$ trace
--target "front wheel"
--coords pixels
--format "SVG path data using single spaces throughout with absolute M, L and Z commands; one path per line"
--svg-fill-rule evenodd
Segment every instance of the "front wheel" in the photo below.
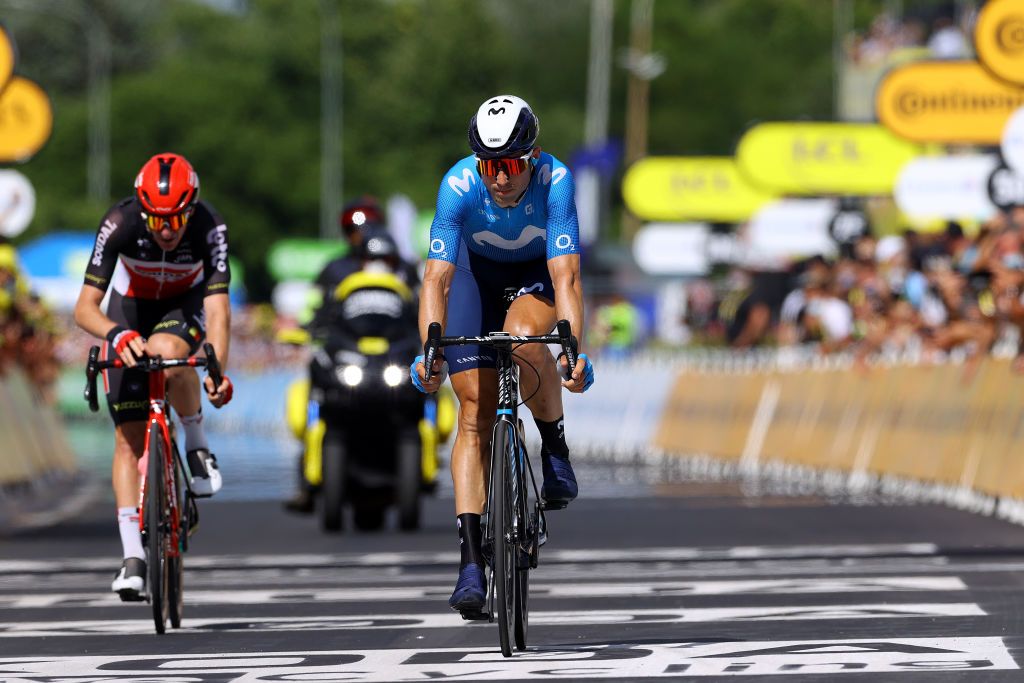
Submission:
M 324 531 L 335 532 L 342 530 L 343 508 L 346 497 L 346 462 L 347 456 L 343 435 L 336 429 L 328 428 L 323 437 L 322 458 L 322 500 L 323 504 L 322 515 L 322 524 Z
M 145 525 L 147 537 L 149 589 L 155 628 L 158 634 L 165 633 L 166 623 L 169 617 L 167 547 L 169 513 L 166 487 L 164 483 L 165 447 L 159 427 L 154 424 L 149 429 L 147 478 L 145 492 Z
M 172 555 L 167 558 L 168 572 L 168 594 L 169 616 L 171 627 L 175 629 L 180 628 L 183 615 L 183 576 L 184 552 L 186 547 L 188 530 L 191 523 L 187 502 L 185 485 L 183 479 L 182 465 L 175 448 L 174 464 L 175 484 L 175 498 L 180 522 L 178 531 L 179 541 L 178 547 Z
M 510 461 L 510 449 L 515 445 L 510 436 L 510 428 L 500 425 L 493 443 L 492 471 L 493 499 L 492 520 L 494 531 L 494 581 L 501 651 L 504 657 L 511 657 L 515 626 L 516 598 L 517 552 L 513 537 L 513 497 L 511 493 L 512 478 L 509 469 Z

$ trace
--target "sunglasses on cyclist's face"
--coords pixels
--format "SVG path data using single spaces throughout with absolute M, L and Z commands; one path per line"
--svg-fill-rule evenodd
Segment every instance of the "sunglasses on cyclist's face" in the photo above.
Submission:
M 532 154 L 528 153 L 520 157 L 512 158 L 482 159 L 477 158 L 477 165 L 479 173 L 483 176 L 496 176 L 503 171 L 509 176 L 514 176 L 523 172 L 528 168 Z
M 188 208 L 178 213 L 165 216 L 160 216 L 149 214 L 143 211 L 142 215 L 145 219 L 149 230 L 153 232 L 159 232 L 167 227 L 174 232 L 180 231 L 187 223 L 193 212 L 193 208 Z

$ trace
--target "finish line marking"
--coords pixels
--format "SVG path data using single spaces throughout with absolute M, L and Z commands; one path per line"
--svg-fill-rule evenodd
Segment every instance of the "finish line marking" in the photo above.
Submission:
M 1015 670 L 1019 668 L 999 637 L 929 638 L 728 642 L 684 641 L 658 645 L 632 644 L 562 648 L 538 647 L 505 659 L 496 648 L 403 649 L 185 655 L 41 657 L 0 659 L 0 675 L 25 683 L 33 683 L 61 676 L 91 676 L 106 680 L 180 680 L 185 676 L 215 675 L 241 682 L 296 680 L 328 680 L 332 678 L 377 682 L 457 677 L 490 680 L 506 680 L 567 678 L 680 677 L 735 675 L 943 672 L 974 670 Z
M 530 598 L 541 599 L 636 597 L 665 597 L 764 594 L 776 595 L 916 591 L 964 591 L 966 586 L 960 578 L 952 576 L 924 576 L 918 577 L 834 578 L 815 578 L 783 580 L 699 581 L 676 581 L 633 583 L 597 583 L 555 584 L 535 583 L 530 586 Z M 186 605 L 253 605 L 317 602 L 402 601 L 447 599 L 451 589 L 450 583 L 427 587 L 391 587 L 228 590 L 186 590 L 185 598 Z M 13 609 L 95 607 L 122 605 L 119 598 L 111 593 L 86 592 L 82 593 L 45 593 L 0 595 L 0 607 Z

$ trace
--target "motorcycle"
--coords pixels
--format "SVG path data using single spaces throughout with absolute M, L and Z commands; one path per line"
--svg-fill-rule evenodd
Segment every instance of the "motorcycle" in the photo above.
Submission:
M 303 474 L 306 484 L 321 491 L 321 526 L 328 531 L 342 530 L 345 507 L 351 507 L 354 526 L 360 530 L 380 530 L 391 505 L 397 508 L 398 526 L 403 530 L 417 530 L 420 520 L 421 494 L 435 490 L 438 468 L 437 446 L 446 439 L 454 423 L 454 403 L 449 396 L 428 397 L 416 390 L 410 382 L 408 364 L 420 345 L 412 293 L 396 275 L 384 272 L 357 272 L 347 277 L 335 289 L 327 316 L 326 332 L 311 355 L 308 381 L 292 385 L 288 399 L 289 424 L 304 443 Z

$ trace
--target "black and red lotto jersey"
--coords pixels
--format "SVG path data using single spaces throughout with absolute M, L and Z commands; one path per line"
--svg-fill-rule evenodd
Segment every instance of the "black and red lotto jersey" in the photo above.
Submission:
M 154 240 L 142 215 L 142 207 L 133 196 L 121 201 L 109 210 L 101 221 L 85 275 L 85 283 L 105 291 L 112 284 L 115 291 L 123 296 L 145 299 L 168 299 L 182 294 L 196 287 L 205 286 L 204 296 L 228 292 L 230 273 L 228 258 L 228 232 L 223 220 L 209 204 L 201 200 L 184 229 L 185 233 L 179 245 L 171 251 L 163 251 Z

